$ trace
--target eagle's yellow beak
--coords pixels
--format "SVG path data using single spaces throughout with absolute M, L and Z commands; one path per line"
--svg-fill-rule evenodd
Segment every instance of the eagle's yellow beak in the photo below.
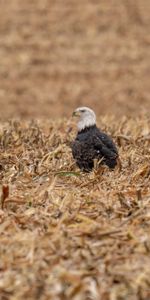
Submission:
M 80 115 L 80 111 L 75 111 L 72 113 L 72 117 L 79 117 Z

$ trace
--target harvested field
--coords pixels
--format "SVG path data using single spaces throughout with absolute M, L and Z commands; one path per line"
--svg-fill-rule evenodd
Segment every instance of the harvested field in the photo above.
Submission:
M 51 122 L 21 122 L 13 121 L 1 125 L 1 181 L 3 182 L 0 214 L 1 222 L 0 228 L 1 240 L 0 254 L 1 260 L 0 270 L 1 274 L 0 281 L 0 289 L 1 299 L 101 299 L 149 299 L 150 293 L 150 236 L 149 232 L 150 220 L 150 189 L 149 185 L 150 173 L 149 159 L 150 155 L 150 119 L 136 120 L 125 118 L 119 123 L 105 117 L 98 124 L 114 137 L 117 142 L 122 166 L 111 172 L 106 168 L 101 168 L 87 175 L 80 172 L 73 163 L 69 146 L 69 142 L 75 134 L 73 124 L 67 121 Z M 110 127 L 107 126 L 109 120 Z
M 109 1 L 87 0 L 78 1 L 72 0 L 34 0 L 30 1 L 12 0 L 0 0 L 0 58 L 1 62 L 0 75 L 0 105 L 1 109 L 0 134 L 0 300 L 60 300 L 150 300 L 150 116 L 150 86 L 149 82 L 150 64 L 150 37 L 149 33 L 150 23 L 150 1 L 146 0 Z M 76 125 L 70 117 L 73 110 L 80 105 L 88 105 L 95 109 L 98 119 L 98 126 L 113 137 L 118 147 L 121 162 L 114 171 L 109 171 L 107 167 L 101 167 L 88 174 L 81 173 L 72 159 L 70 144 L 76 134 Z
M 80 1 L 72 0 L 48 0 L 12 0 L 0 0 L 0 59 L 1 63 L 0 74 L 0 106 L 4 108 L 2 117 L 6 119 L 18 116 L 23 118 L 44 117 L 68 117 L 73 108 L 82 104 L 91 105 L 99 114 L 132 115 L 136 116 L 139 111 L 145 113 L 150 107 L 150 86 L 149 82 L 150 66 L 150 0 L 127 0 L 123 1 L 109 0 L 109 4 L 104 0 L 84 0 Z

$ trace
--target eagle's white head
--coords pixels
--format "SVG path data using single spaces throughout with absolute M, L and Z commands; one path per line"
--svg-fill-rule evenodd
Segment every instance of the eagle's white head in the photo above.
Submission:
M 96 116 L 93 110 L 87 107 L 80 107 L 78 108 L 74 111 L 72 115 L 75 116 L 79 117 L 79 120 L 77 125 L 78 127 L 78 131 L 84 130 L 87 126 L 88 127 L 92 126 L 96 124 Z

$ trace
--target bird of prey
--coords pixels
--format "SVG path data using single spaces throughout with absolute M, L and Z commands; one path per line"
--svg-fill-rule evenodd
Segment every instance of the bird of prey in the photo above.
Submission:
M 87 107 L 79 107 L 73 112 L 73 116 L 75 116 L 79 118 L 77 126 L 78 128 L 77 136 L 71 145 L 73 158 L 75 159 L 77 165 L 81 170 L 85 172 L 91 172 L 94 166 L 94 160 L 97 160 L 99 164 L 106 164 L 110 169 L 114 169 L 117 164 L 118 152 L 116 147 L 114 143 L 110 137 L 105 133 L 98 129 L 96 125 L 96 116 L 93 110 Z

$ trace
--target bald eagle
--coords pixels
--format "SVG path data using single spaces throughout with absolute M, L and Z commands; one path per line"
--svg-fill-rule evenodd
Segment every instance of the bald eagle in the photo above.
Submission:
M 77 135 L 71 146 L 73 158 L 75 159 L 77 165 L 82 171 L 89 172 L 93 169 L 94 165 L 94 161 L 95 159 L 102 164 L 106 164 L 110 169 L 114 169 L 117 163 L 118 153 L 117 149 L 114 143 L 110 137 L 105 133 L 98 129 L 96 125 L 96 116 L 93 110 L 87 107 L 79 107 L 73 112 L 73 116 L 80 117 L 77 125 L 78 129 Z

